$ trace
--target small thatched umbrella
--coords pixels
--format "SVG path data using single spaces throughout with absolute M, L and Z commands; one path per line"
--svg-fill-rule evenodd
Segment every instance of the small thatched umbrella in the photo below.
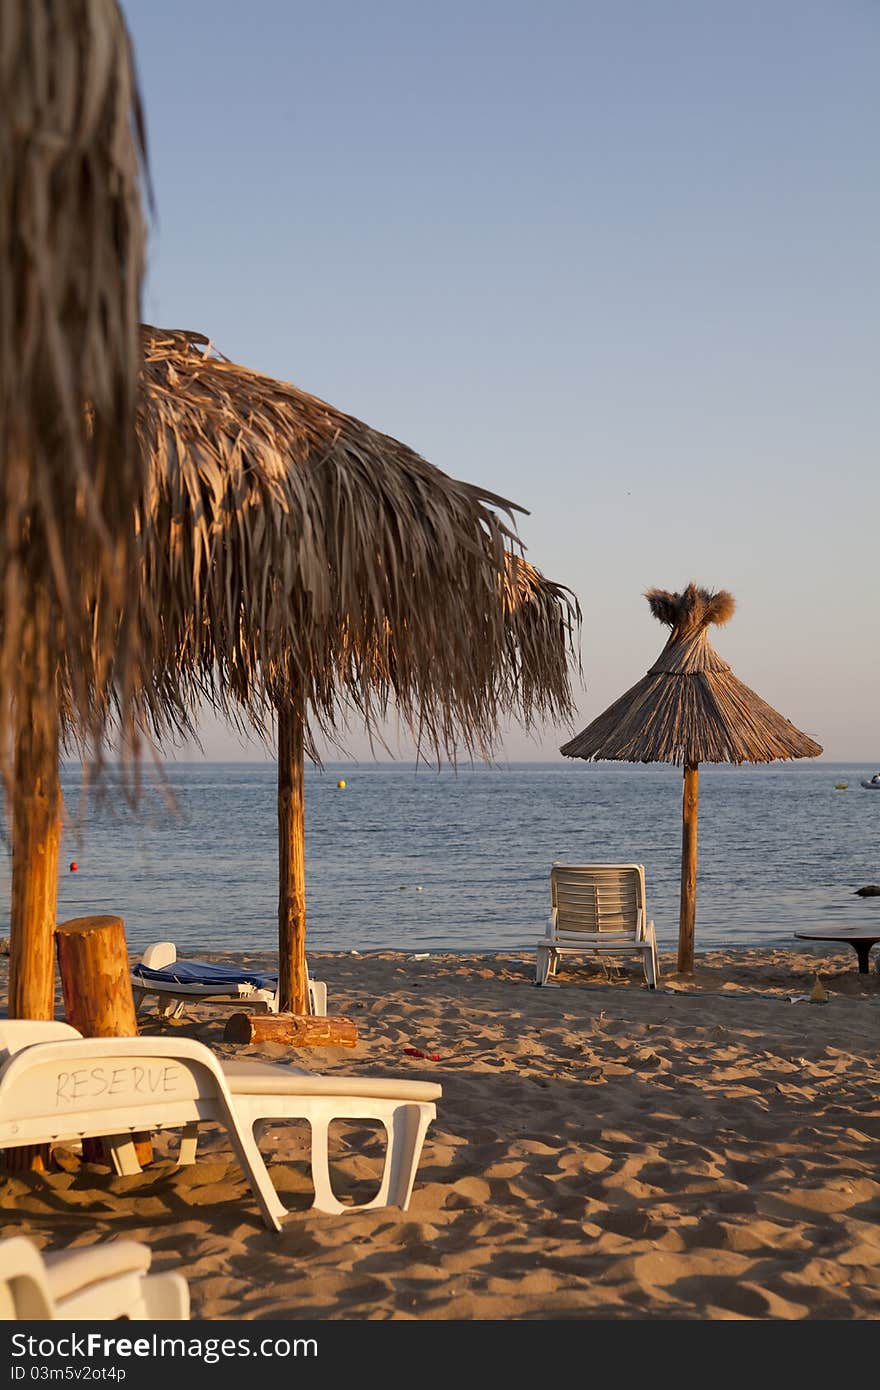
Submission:
M 108 704 L 111 662 L 126 719 L 123 734 L 136 738 L 138 659 L 125 614 L 132 611 L 138 573 L 134 514 L 143 493 L 143 459 L 134 447 L 134 413 L 140 354 L 138 323 L 144 237 L 140 190 L 143 132 L 127 32 L 116 0 L 2 0 L 0 7 L 0 642 L 0 766 L 13 819 L 14 852 L 11 918 L 10 1014 L 17 1017 L 53 1016 L 53 933 L 60 795 L 57 774 L 59 723 L 66 705 L 84 741 L 98 756 Z
M 568 661 L 580 612 L 568 591 L 547 581 L 509 549 L 515 537 L 494 508 L 511 515 L 515 505 L 470 484 L 451 479 L 406 446 L 304 392 L 208 353 L 202 335 L 147 329 L 138 434 L 152 470 L 144 523 L 147 586 L 163 619 L 167 652 L 157 681 L 170 681 L 169 698 L 188 686 L 193 704 L 206 695 L 217 706 L 261 727 L 274 710 L 278 731 L 279 881 L 279 980 L 281 1008 L 304 1012 L 306 991 L 303 767 L 305 754 L 316 755 L 311 726 L 333 739 L 352 710 L 374 729 L 393 706 L 422 746 L 435 751 L 488 750 L 502 715 L 571 717 Z
M 646 593 L 653 615 L 673 630 L 662 652 L 645 676 L 560 750 L 566 757 L 637 762 L 667 762 L 684 766 L 682 864 L 678 970 L 686 974 L 693 971 L 697 852 L 698 766 L 700 762 L 758 763 L 820 755 L 823 749 L 735 677 L 729 665 L 719 657 L 708 641 L 708 625 L 726 623 L 734 613 L 734 597 L 726 591 L 712 592 L 690 585 L 680 595 L 653 588 Z

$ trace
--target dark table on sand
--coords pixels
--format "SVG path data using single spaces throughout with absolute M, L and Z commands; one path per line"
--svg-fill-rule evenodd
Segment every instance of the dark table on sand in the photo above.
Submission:
M 869 954 L 872 946 L 880 940 L 880 930 L 872 931 L 868 929 L 853 929 L 842 927 L 843 928 L 812 929 L 794 932 L 795 937 L 804 940 L 846 942 L 856 950 L 859 973 L 869 973 Z

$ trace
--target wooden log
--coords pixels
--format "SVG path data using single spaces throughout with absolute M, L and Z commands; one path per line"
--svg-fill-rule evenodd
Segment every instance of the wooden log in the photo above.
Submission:
M 276 1042 L 298 1047 L 355 1047 L 358 1041 L 357 1025 L 353 1020 L 340 1016 L 327 1016 L 299 1015 L 291 1013 L 267 1014 L 253 1014 L 242 1011 L 231 1014 L 227 1021 L 224 1032 L 224 1041 L 239 1044 L 252 1044 L 266 1042 Z
M 278 754 L 278 829 L 279 875 L 278 927 L 279 945 L 279 1009 L 303 1016 L 307 1011 L 305 860 L 304 795 L 304 710 L 301 697 L 294 696 L 277 708 Z
M 679 936 L 677 968 L 680 973 L 693 974 L 697 870 L 697 844 L 699 777 L 697 764 L 688 763 L 684 767 L 682 813 L 682 859 Z
M 138 1036 L 138 1029 L 130 973 L 129 958 L 122 919 L 116 916 L 102 915 L 74 918 L 58 924 L 56 934 L 58 960 L 67 1021 L 84 1035 L 89 1037 Z
M 138 1028 L 130 974 L 129 959 L 122 918 L 108 915 L 78 917 L 58 924 L 56 931 L 57 954 L 67 1021 L 86 1037 L 138 1037 Z M 152 1160 L 152 1146 L 148 1135 L 134 1135 L 138 1158 L 142 1165 Z M 106 1152 L 102 1140 L 83 1140 L 84 1156 L 102 1159 Z

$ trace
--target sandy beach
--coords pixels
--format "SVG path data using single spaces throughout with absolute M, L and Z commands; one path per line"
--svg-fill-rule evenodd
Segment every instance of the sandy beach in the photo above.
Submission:
M 704 953 L 689 983 L 675 977 L 673 957 L 662 956 L 661 989 L 644 989 L 638 963 L 564 971 L 559 988 L 535 989 L 528 955 L 315 954 L 311 972 L 328 983 L 330 1010 L 357 1020 L 358 1047 L 316 1049 L 295 1058 L 316 1070 L 431 1078 L 444 1086 L 436 1121 L 429 1131 L 410 1207 L 331 1216 L 304 1211 L 310 1188 L 299 1127 L 272 1128 L 262 1143 L 275 1180 L 292 1211 L 280 1236 L 267 1231 L 220 1131 L 208 1131 L 195 1169 L 175 1169 L 172 1137 L 157 1138 L 154 1163 L 139 1176 L 119 1178 L 65 1150 L 57 1173 L 7 1176 L 0 1181 L 0 1236 L 26 1232 L 40 1247 L 58 1249 L 123 1235 L 149 1243 L 155 1270 L 178 1269 L 189 1279 L 194 1319 L 564 1319 L 597 1318 L 729 1319 L 872 1318 L 880 1313 L 880 1115 L 876 1062 L 880 1000 L 880 973 L 859 976 L 851 950 L 763 949 Z M 291 1055 L 277 1044 L 245 1050 L 222 1043 L 225 1010 L 200 1005 L 174 1025 L 145 1014 L 142 1033 L 172 1028 L 229 1054 Z M 339 1127 L 339 1172 L 351 1192 L 366 1194 L 378 1151 L 368 1125 Z M 829 996 L 826 1004 L 804 1002 L 816 969 Z

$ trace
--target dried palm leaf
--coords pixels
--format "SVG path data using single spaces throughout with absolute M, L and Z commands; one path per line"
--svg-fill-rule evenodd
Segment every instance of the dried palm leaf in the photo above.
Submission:
M 696 764 L 701 762 L 760 763 L 820 755 L 823 749 L 734 676 L 732 670 L 708 642 L 708 625 L 728 622 L 736 603 L 727 591 L 713 593 L 690 584 L 678 595 L 654 588 L 646 593 L 653 615 L 673 629 L 666 645 L 646 675 L 560 750 L 564 755 L 589 759 Z
M 138 312 L 144 245 L 140 184 L 145 145 L 127 30 L 116 0 L 1 0 L 0 9 L 0 619 L 0 766 L 9 785 L 12 714 L 50 731 L 56 717 L 57 671 L 66 671 L 66 698 L 82 737 L 99 750 L 111 664 L 125 713 L 124 734 L 132 737 L 137 703 L 137 655 L 124 614 L 133 610 L 139 572 L 133 519 L 143 493 L 145 461 L 134 445 L 134 414 L 140 355 Z M 33 652 L 33 613 L 38 603 L 46 605 L 44 632 L 48 661 Z
M 444 474 L 405 445 L 306 393 L 217 356 L 202 335 L 145 328 L 143 384 L 137 419 L 138 444 L 151 472 L 143 523 L 146 589 L 161 626 L 165 677 L 157 676 L 155 717 L 175 720 L 176 701 L 210 699 L 217 707 L 264 728 L 267 712 L 293 698 L 304 703 L 308 721 L 330 738 L 353 709 L 375 729 L 394 707 L 421 744 L 435 751 L 488 750 L 503 716 L 569 718 L 572 708 L 568 666 L 581 613 L 569 591 L 546 580 L 513 551 L 515 504 Z

